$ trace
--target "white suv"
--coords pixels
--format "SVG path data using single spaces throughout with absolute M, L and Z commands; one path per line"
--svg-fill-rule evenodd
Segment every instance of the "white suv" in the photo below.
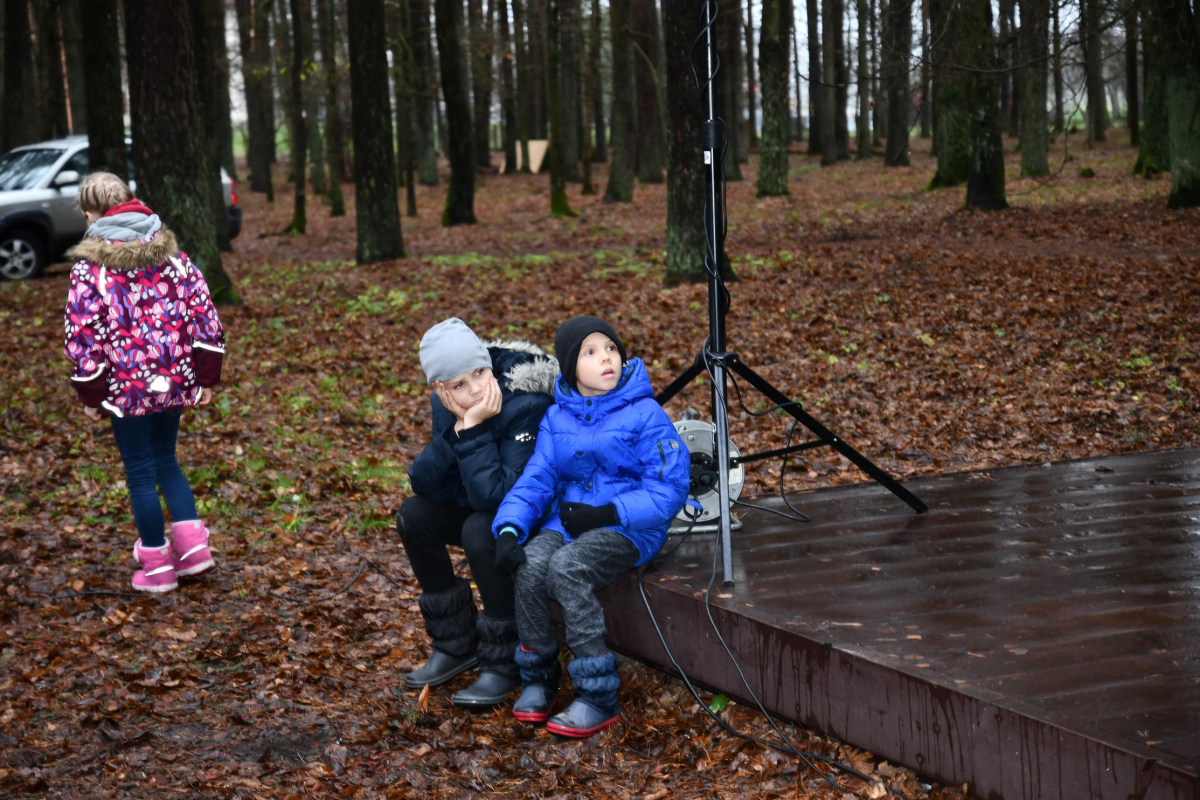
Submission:
M 48 264 L 81 239 L 86 229 L 85 219 L 76 206 L 79 182 L 89 171 L 87 136 L 73 136 L 16 148 L 0 157 L 0 280 L 17 280 L 40 276 Z M 238 206 L 234 183 L 222 168 L 221 177 L 231 239 L 239 234 L 242 221 L 242 209 Z M 130 167 L 129 181 L 131 188 L 136 188 Z M 132 163 L 127 142 L 127 163 Z

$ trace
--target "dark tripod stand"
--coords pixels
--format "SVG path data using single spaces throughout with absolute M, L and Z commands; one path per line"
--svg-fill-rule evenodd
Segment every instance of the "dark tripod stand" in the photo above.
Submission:
M 716 55 L 712 27 L 717 17 L 716 0 L 702 0 L 704 28 L 693 44 L 693 53 L 702 36 L 705 41 L 707 76 L 702 86 L 697 76 L 697 87 L 706 94 L 707 116 L 702 129 L 703 157 L 707 167 L 704 223 L 707 247 L 705 264 L 708 274 L 708 303 L 709 335 L 694 364 L 655 397 L 660 404 L 665 404 L 694 379 L 708 370 L 712 379 L 712 409 L 716 433 L 715 440 L 718 481 L 720 545 L 722 549 L 723 579 L 726 585 L 733 584 L 732 563 L 729 475 L 731 466 L 762 460 L 823 446 L 832 447 L 919 513 L 926 511 L 928 506 L 896 480 L 807 413 L 798 401 L 793 401 L 726 349 L 725 304 L 722 300 L 727 295 L 719 268 L 725 235 L 724 202 L 724 170 L 725 124 L 717 115 L 714 83 L 719 65 Z M 729 451 L 727 371 L 736 373 L 778 407 L 786 411 L 818 438 L 809 441 L 755 454 L 744 455 L 731 462 Z

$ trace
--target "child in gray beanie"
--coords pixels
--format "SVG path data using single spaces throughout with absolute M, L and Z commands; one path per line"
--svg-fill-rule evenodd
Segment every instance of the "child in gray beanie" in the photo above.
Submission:
M 422 591 L 418 603 L 434 648 L 426 663 L 404 677 L 406 687 L 413 690 L 445 683 L 478 665 L 480 674 L 471 686 L 453 695 L 453 703 L 465 708 L 489 708 L 499 704 L 521 684 L 513 655 L 517 644 L 513 580 L 497 572 L 491 524 L 500 501 L 522 472 L 534 448 L 541 418 L 552 402 L 558 364 L 535 345 L 522 341 L 483 343 L 461 319 L 451 317 L 431 327 L 422 338 L 418 357 L 432 392 L 431 399 L 431 438 L 408 471 L 413 492 L 396 514 L 397 529 Z M 477 614 L 469 581 L 456 576 L 446 547 L 451 545 L 463 547 L 483 603 L 482 615 Z

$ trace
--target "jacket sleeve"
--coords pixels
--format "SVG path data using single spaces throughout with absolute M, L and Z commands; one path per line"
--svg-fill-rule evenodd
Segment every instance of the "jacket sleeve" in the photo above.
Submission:
M 647 400 L 653 407 L 648 406 L 647 421 L 639 438 L 637 451 L 641 473 L 639 488 L 618 495 L 613 501 L 622 524 L 632 530 L 655 528 L 666 524 L 676 516 L 686 501 L 690 477 L 690 456 L 667 415 L 653 400 Z
M 503 425 L 479 425 L 463 430 L 453 443 L 459 468 L 471 508 L 479 511 L 495 509 L 514 485 L 535 450 L 540 421 L 550 402 L 546 395 L 523 394 L 510 397 L 509 402 L 514 408 L 502 410 Z
M 64 317 L 65 335 L 64 352 L 72 364 L 71 382 L 84 406 L 97 409 L 107 397 L 107 380 L 108 364 L 103 348 L 103 326 L 104 304 L 93 280 L 90 266 L 85 262 L 79 262 L 73 267 Z
M 177 268 L 183 270 L 185 274 L 183 281 L 189 313 L 188 332 L 191 338 L 193 363 L 195 368 L 197 385 L 207 388 L 220 384 L 225 345 L 224 331 L 203 275 L 184 253 L 172 260 Z
M 554 460 L 554 445 L 549 412 L 543 416 L 538 429 L 535 448 L 524 469 L 500 505 L 493 523 L 492 531 L 495 537 L 505 525 L 512 525 L 520 531 L 520 542 L 525 543 L 550 508 L 558 492 L 559 482 Z
M 453 415 L 445 409 L 434 394 L 431 399 L 432 435 L 430 442 L 415 459 L 409 471 L 410 484 L 415 493 L 437 503 L 449 503 L 457 499 L 461 482 L 456 455 L 449 438 L 454 436 L 453 427 L 454 422 Z

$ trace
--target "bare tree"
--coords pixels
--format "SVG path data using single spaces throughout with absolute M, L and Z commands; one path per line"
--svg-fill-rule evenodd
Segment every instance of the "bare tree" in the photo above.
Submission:
M 460 0 L 435 0 L 435 16 L 442 91 L 445 100 L 448 144 L 447 154 L 450 162 L 450 177 L 445 208 L 442 217 L 442 225 L 471 224 L 476 222 L 474 208 L 475 164 L 472 133 L 472 115 L 462 52 L 463 10 Z
M 127 173 L 124 121 L 125 100 L 121 80 L 120 25 L 119 5 L 117 0 L 90 0 L 80 5 L 81 23 L 88 35 L 83 37 L 84 72 L 88 77 L 84 84 L 89 142 L 89 162 L 91 170 L 105 170 L 124 177 Z M 17 5 L 10 0 L 8 7 Z M 6 48 L 6 57 L 12 52 Z

